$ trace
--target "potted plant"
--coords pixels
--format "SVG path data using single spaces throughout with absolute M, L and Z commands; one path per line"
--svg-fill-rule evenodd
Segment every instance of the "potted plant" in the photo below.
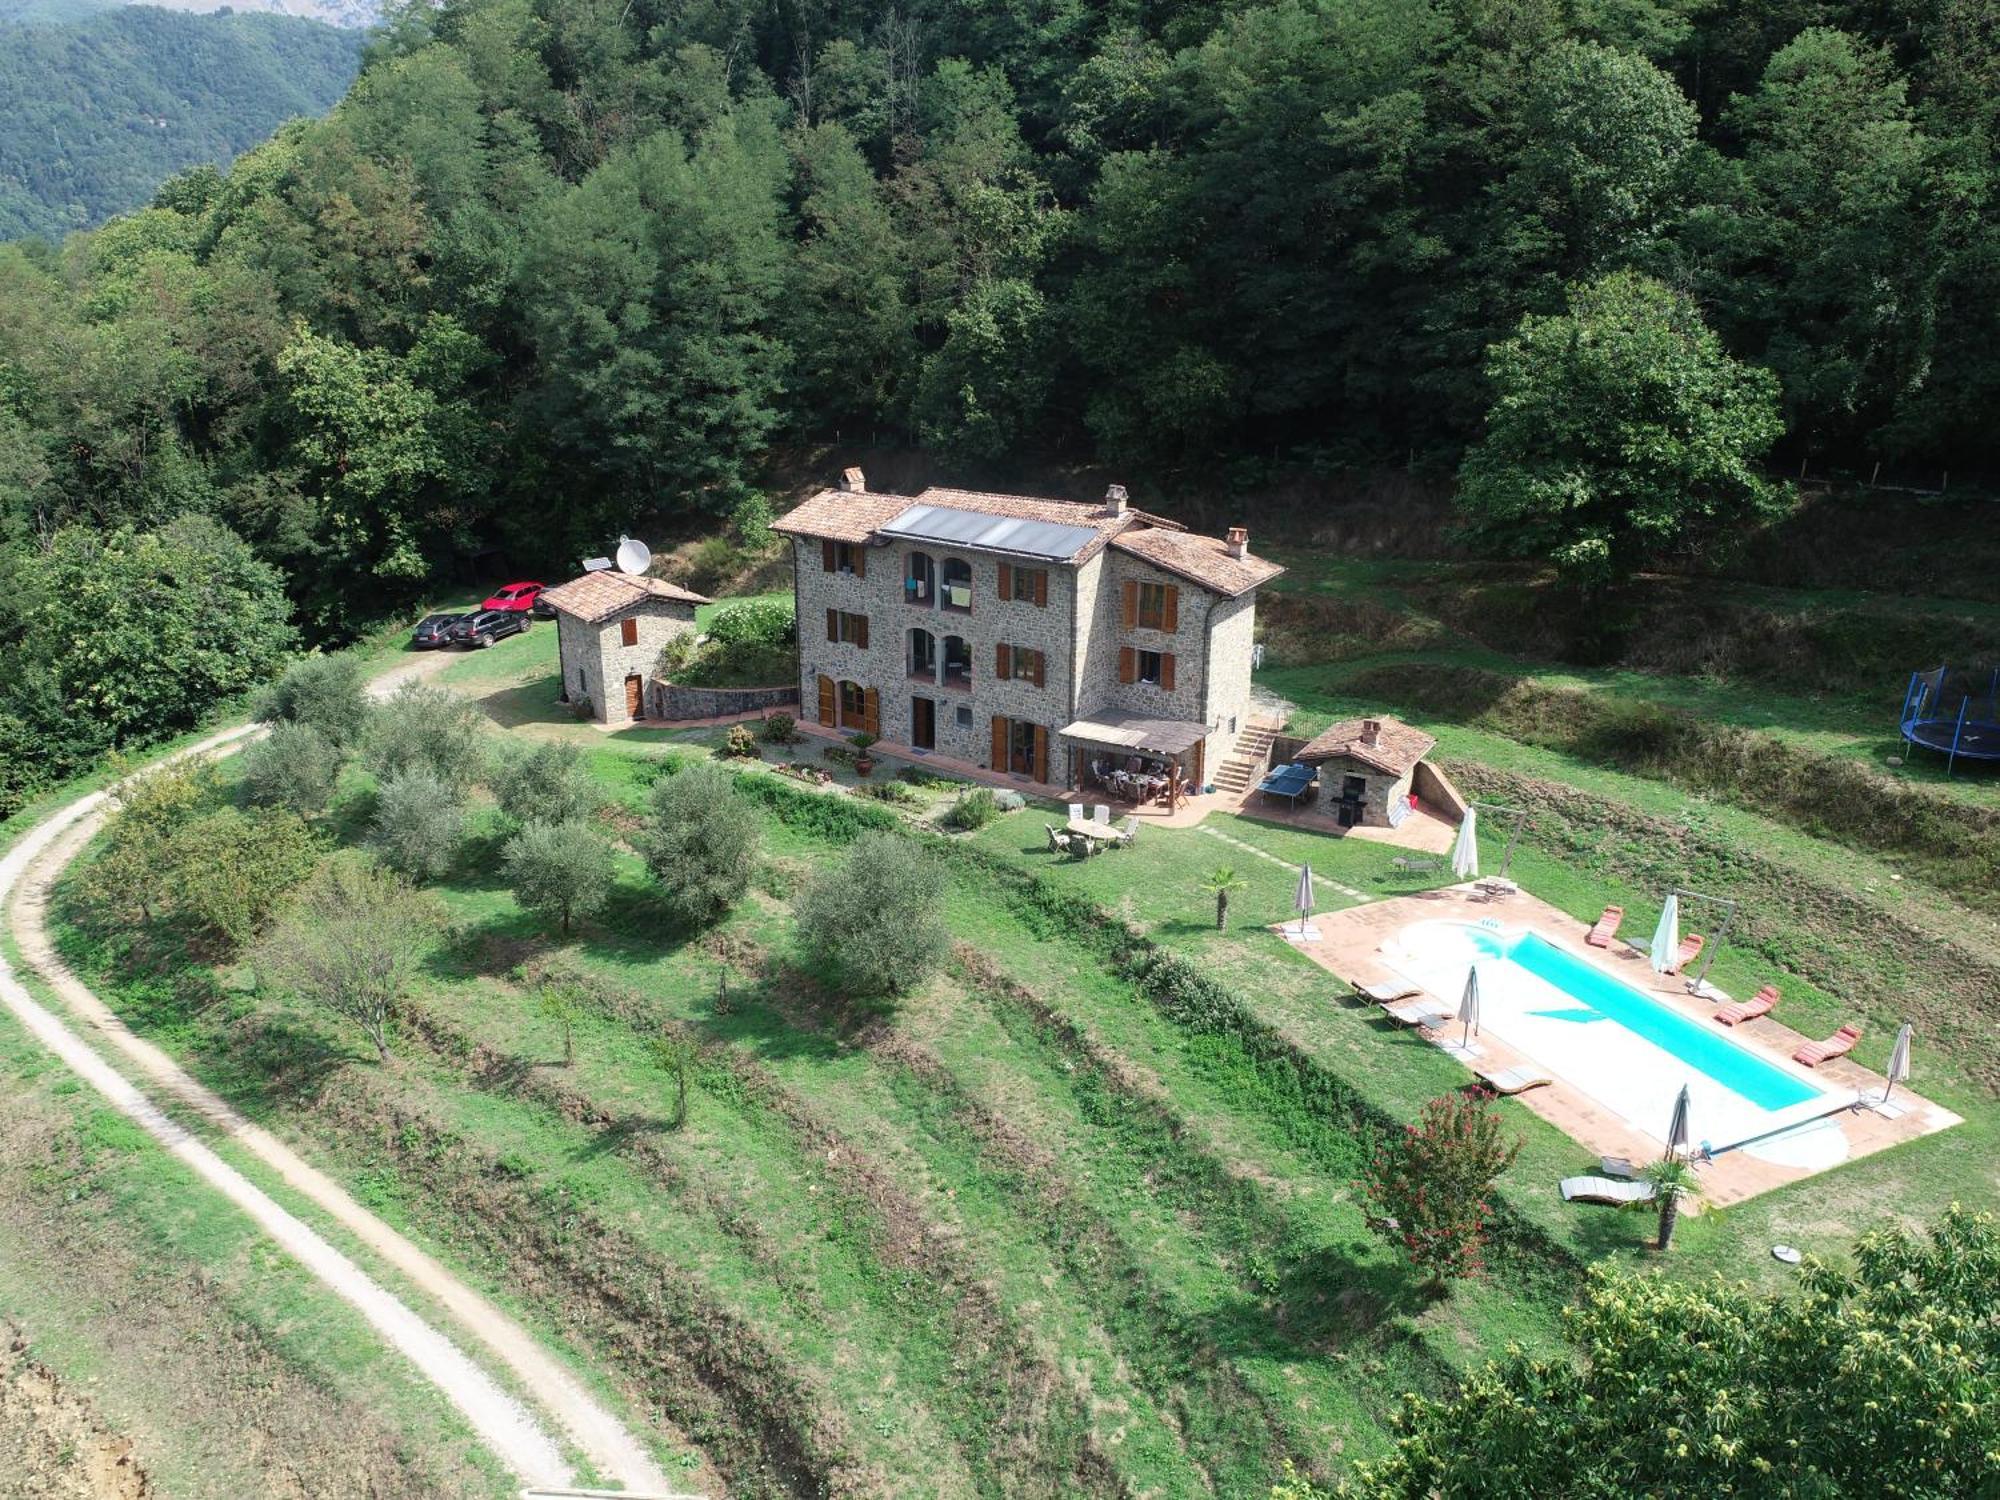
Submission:
M 868 753 L 869 749 L 878 739 L 876 735 L 863 731 L 849 737 L 849 743 L 855 747 L 857 753 L 853 768 L 860 777 L 867 777 L 872 772 L 875 764 Z

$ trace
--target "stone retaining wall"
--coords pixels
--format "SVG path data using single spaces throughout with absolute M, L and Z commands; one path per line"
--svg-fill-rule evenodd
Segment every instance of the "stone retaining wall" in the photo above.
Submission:
M 775 709 L 796 709 L 801 697 L 797 685 L 750 688 L 703 688 L 683 686 L 656 679 L 652 684 L 652 712 L 655 717 L 669 721 L 695 720 L 726 717 Z

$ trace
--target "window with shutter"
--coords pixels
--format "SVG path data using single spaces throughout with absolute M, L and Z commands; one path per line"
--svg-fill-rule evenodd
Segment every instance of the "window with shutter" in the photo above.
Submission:
M 1012 651 L 1008 644 L 998 644 L 995 649 L 995 680 L 1006 680 L 1012 676 Z
M 818 681 L 818 722 L 824 727 L 834 727 L 836 714 L 836 690 L 834 680 L 826 676 L 819 676 Z
M 1136 628 L 1138 621 L 1138 597 L 1139 585 L 1133 581 L 1126 581 L 1122 587 L 1122 618 L 1123 628 L 1128 631 Z
M 1136 651 L 1130 647 L 1121 647 L 1119 651 L 1118 679 L 1121 684 L 1132 684 L 1136 679 Z
M 1151 583 L 1137 584 L 1137 601 L 1136 610 L 1138 627 L 1147 629 L 1170 630 L 1174 628 L 1169 619 L 1176 603 L 1177 590 L 1170 586 Z
M 1159 684 L 1165 691 L 1172 691 L 1175 686 L 1175 657 L 1173 653 L 1161 653 L 1160 658 L 1160 671 Z
M 1033 602 L 1039 607 L 1046 607 L 1047 601 L 1049 573 L 1047 569 L 1039 569 L 1034 572 L 1034 595 Z
M 620 628 L 621 645 L 625 647 L 632 647 L 638 645 L 638 622 L 636 617 L 629 617 L 621 621 Z
M 839 565 L 838 561 L 837 544 L 830 539 L 823 539 L 822 550 L 823 571 L 829 573 L 837 572 Z
M 1009 719 L 995 715 L 991 721 L 991 755 L 989 766 L 998 772 L 1007 770 L 1009 735 Z
M 862 728 L 866 733 L 880 737 L 879 691 L 871 686 L 864 691 L 863 698 Z
M 1004 600 L 1011 600 L 1014 596 L 1014 580 L 1017 572 L 1011 564 L 1004 562 L 998 564 L 998 596 Z
M 830 608 L 826 612 L 826 637 L 829 643 L 837 643 L 840 639 L 840 612 Z
M 1164 588 L 1164 611 L 1162 629 L 1170 633 L 1178 630 L 1178 587 L 1167 584 Z

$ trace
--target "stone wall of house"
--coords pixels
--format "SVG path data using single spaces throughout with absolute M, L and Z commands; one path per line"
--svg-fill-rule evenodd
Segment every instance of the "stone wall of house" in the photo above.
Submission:
M 1104 581 L 1100 589 L 1094 628 L 1104 633 L 1108 650 L 1091 653 L 1107 663 L 1096 684 L 1102 696 L 1092 694 L 1083 712 L 1104 708 L 1156 718 L 1205 722 L 1204 639 L 1215 594 L 1130 555 L 1107 549 Z M 1179 589 L 1176 629 L 1171 632 L 1138 626 L 1127 632 L 1123 622 L 1124 585 L 1129 581 L 1164 585 Z M 1175 688 L 1118 682 L 1119 649 L 1128 646 L 1137 651 L 1172 653 L 1175 659 Z
M 661 679 L 653 679 L 650 711 L 653 716 L 670 722 L 718 718 L 778 709 L 794 713 L 801 699 L 797 684 L 756 688 L 703 688 L 680 685 Z
M 636 675 L 644 685 L 652 680 L 662 650 L 672 638 L 695 630 L 695 606 L 684 601 L 646 598 L 600 624 L 591 624 L 558 612 L 559 651 L 566 695 L 573 701 L 580 694 L 588 699 L 594 719 L 610 724 L 627 723 L 625 679 Z M 621 622 L 627 618 L 637 619 L 637 641 L 633 646 L 622 645 Z
M 1211 612 L 1206 691 L 1202 719 L 1216 727 L 1208 739 L 1205 770 L 1211 781 L 1249 722 L 1256 596 L 1254 591 L 1236 599 L 1219 601 Z
M 1334 758 L 1321 763 L 1319 770 L 1318 808 L 1329 820 L 1338 822 L 1343 783 L 1350 776 L 1362 777 L 1366 783 L 1362 801 L 1361 826 L 1384 827 L 1391 825 L 1389 809 L 1392 800 L 1401 799 L 1406 803 L 1411 789 L 1411 776 L 1408 772 L 1399 777 L 1389 776 L 1378 769 L 1352 759 Z

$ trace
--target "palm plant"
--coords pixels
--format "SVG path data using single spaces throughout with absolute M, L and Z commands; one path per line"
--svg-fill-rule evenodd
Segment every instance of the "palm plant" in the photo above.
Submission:
M 1702 1194 L 1701 1185 L 1691 1162 L 1677 1154 L 1670 1154 L 1643 1168 L 1639 1176 L 1654 1189 L 1653 1201 L 1659 1208 L 1658 1250 L 1665 1251 L 1669 1248 L 1682 1204 L 1698 1200 Z
M 1216 902 L 1216 928 L 1221 931 L 1225 926 L 1229 899 L 1232 892 L 1246 888 L 1248 883 L 1239 877 L 1233 867 L 1224 866 L 1215 868 L 1202 877 L 1200 888 L 1206 893 L 1214 895 Z

